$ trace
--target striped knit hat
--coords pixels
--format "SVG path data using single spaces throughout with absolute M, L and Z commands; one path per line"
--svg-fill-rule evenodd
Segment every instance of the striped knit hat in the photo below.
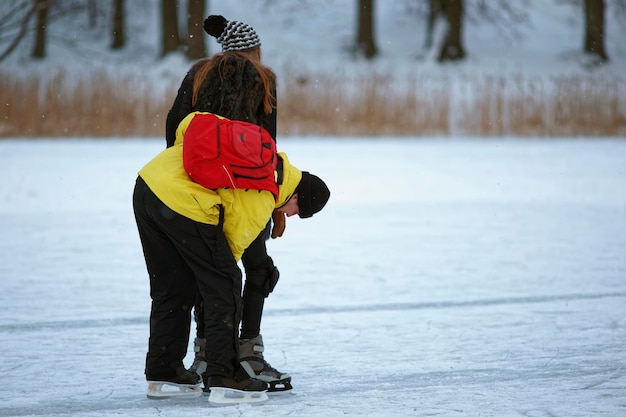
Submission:
M 240 51 L 253 49 L 261 46 L 260 40 L 254 29 L 250 26 L 244 23 L 236 21 L 229 21 L 220 15 L 209 15 L 204 22 L 204 30 L 210 35 L 216 38 L 217 42 L 222 45 L 222 51 Z

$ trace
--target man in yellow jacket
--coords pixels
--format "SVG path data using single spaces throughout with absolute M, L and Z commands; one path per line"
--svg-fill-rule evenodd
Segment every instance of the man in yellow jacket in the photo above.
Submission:
M 162 391 L 163 384 L 179 386 L 180 395 L 197 394 L 198 375 L 184 369 L 183 360 L 187 352 L 192 310 L 197 290 L 204 299 L 207 371 L 210 393 L 230 390 L 250 394 L 267 390 L 267 383 L 253 379 L 241 368 L 238 355 L 238 330 L 241 312 L 242 275 L 237 263 L 244 251 L 266 226 L 275 208 L 289 216 L 297 214 L 302 218 L 310 217 L 324 207 L 330 195 L 327 185 L 317 176 L 301 171 L 292 165 L 284 153 L 277 154 L 282 161 L 282 179 L 277 198 L 269 191 L 223 188 L 212 190 L 195 183 L 184 170 L 182 153 L 184 133 L 195 115 L 193 112 L 181 122 L 176 134 L 176 143 L 159 154 L 140 170 L 133 196 L 133 207 L 150 281 L 151 308 L 149 345 L 145 368 L 149 397 L 171 396 Z

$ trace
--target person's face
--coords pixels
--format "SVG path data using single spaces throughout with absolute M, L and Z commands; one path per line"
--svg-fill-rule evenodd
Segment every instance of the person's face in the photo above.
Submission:
M 281 208 L 277 209 L 277 211 L 283 213 L 288 217 L 299 214 L 299 208 L 297 198 L 297 194 L 294 194 L 285 205 L 284 204 Z

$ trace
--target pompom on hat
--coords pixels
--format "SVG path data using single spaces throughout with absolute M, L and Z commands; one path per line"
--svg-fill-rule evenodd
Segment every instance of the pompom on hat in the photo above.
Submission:
M 299 217 L 302 218 L 310 218 L 324 207 L 329 199 L 330 195 L 330 191 L 325 183 L 318 177 L 303 170 L 302 174 L 302 178 L 295 191 L 298 197 Z
M 255 30 L 250 26 L 244 23 L 236 21 L 229 21 L 221 15 L 210 15 L 204 21 L 204 29 L 206 33 L 216 38 L 217 42 L 222 45 L 222 51 L 241 51 L 250 50 L 261 46 L 260 40 Z

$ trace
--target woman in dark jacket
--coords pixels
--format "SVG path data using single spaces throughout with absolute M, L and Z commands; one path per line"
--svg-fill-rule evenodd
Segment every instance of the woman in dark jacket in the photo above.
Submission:
M 215 37 L 222 47 L 222 53 L 200 61 L 193 66 L 183 80 L 166 121 L 166 136 L 167 148 L 174 144 L 179 123 L 191 112 L 196 111 L 213 113 L 235 120 L 240 120 L 263 126 L 276 141 L 276 78 L 272 71 L 261 63 L 261 46 L 258 36 L 251 26 L 235 21 L 227 21 L 224 17 L 212 15 L 205 20 L 204 29 L 210 35 Z M 243 307 L 239 349 L 241 365 L 252 378 L 263 380 L 269 384 L 269 391 L 283 391 L 291 389 L 290 376 L 273 368 L 263 357 L 263 344 L 260 327 L 265 298 L 271 293 L 279 278 L 279 273 L 266 249 L 266 241 L 271 234 L 273 238 L 282 236 L 285 226 L 285 215 L 276 211 L 273 216 L 274 228 L 268 223 L 265 229 L 244 252 L 242 259 L 246 278 L 243 293 Z M 205 344 L 202 303 L 197 301 L 194 313 L 197 325 L 197 336 L 194 342 L 196 357 L 190 370 L 202 375 L 205 369 L 204 354 Z M 206 387 L 206 377 L 202 376 Z M 247 58 L 242 60 L 237 57 Z

